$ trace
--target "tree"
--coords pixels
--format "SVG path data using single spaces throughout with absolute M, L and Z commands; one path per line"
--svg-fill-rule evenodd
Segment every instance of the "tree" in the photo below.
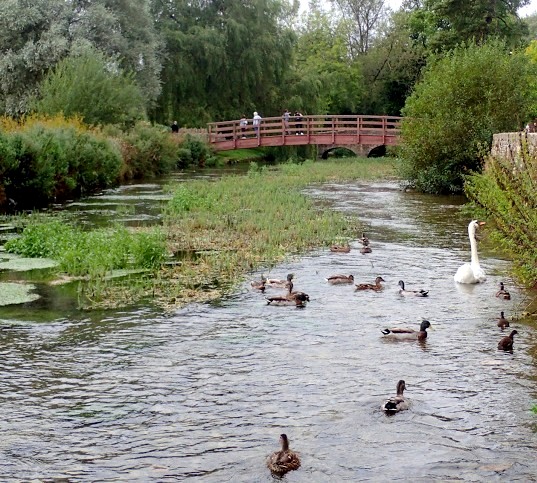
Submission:
M 295 36 L 287 23 L 294 9 L 284 0 L 223 0 L 208 2 L 188 2 L 184 0 L 171 0 L 156 4 L 154 15 L 166 45 L 166 60 L 162 76 L 163 90 L 157 107 L 151 116 L 156 120 L 164 123 L 176 118 L 182 125 L 199 126 L 209 121 L 234 118 L 239 119 L 243 113 L 250 117 L 255 109 L 265 117 L 279 113 L 281 108 L 280 91 L 285 88 L 284 79 L 292 60 L 292 52 Z
M 472 171 L 480 172 L 483 157 L 490 149 L 493 133 L 520 129 L 531 110 L 536 94 L 531 85 L 531 78 L 536 69 L 523 53 L 510 53 L 504 43 L 493 41 L 480 46 L 475 43 L 460 46 L 444 57 L 432 61 L 425 70 L 423 77 L 407 100 L 403 112 L 406 117 L 403 123 L 402 140 L 403 175 L 420 190 L 431 193 L 462 192 L 463 176 Z
M 473 41 L 481 44 L 491 38 L 502 38 L 508 45 L 515 46 L 519 44 L 527 33 L 527 25 L 517 16 L 517 10 L 528 4 L 530 0 L 475 0 L 471 1 L 457 0 L 414 0 L 405 2 L 404 6 L 412 13 L 409 23 L 413 31 L 412 35 L 414 39 L 419 40 L 430 52 L 447 51 L 452 49 L 462 42 Z
M 149 9 L 149 0 L 35 0 L 31 1 L 3 0 L 0 5 L 0 111 L 14 116 L 27 112 L 29 108 L 29 100 L 35 95 L 38 85 L 52 68 L 72 51 L 90 45 L 119 61 L 122 68 L 133 72 L 147 102 L 154 102 L 160 91 L 159 74 L 160 70 L 159 45 Z
M 46 77 L 40 87 L 40 96 L 35 105 L 37 113 L 52 114 L 62 113 L 69 117 L 79 114 L 87 124 L 130 124 L 145 117 L 145 104 L 143 96 L 132 74 L 125 74 L 120 67 L 97 50 L 90 48 L 78 55 L 73 54 L 59 62 L 54 69 Z
M 349 55 L 349 48 L 346 36 L 346 28 L 339 18 L 335 20 L 313 4 L 305 19 L 305 23 L 300 31 L 296 49 L 295 63 L 289 71 L 286 82 L 287 92 L 282 93 L 288 107 L 312 113 L 354 113 L 361 101 L 364 91 L 363 78 L 360 64 Z
M 386 17 L 386 13 L 385 0 L 332 0 L 332 2 L 338 6 L 344 17 L 350 19 L 349 28 L 352 51 L 353 55 L 364 54 L 369 50 L 372 41 L 379 26 Z

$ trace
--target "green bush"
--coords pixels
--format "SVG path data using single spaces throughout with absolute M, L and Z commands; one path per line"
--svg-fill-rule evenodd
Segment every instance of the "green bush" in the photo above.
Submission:
M 82 117 L 85 123 L 92 125 L 98 125 L 119 123 L 125 125 L 131 125 L 137 120 L 145 118 L 145 102 L 143 96 L 132 75 L 124 73 L 113 59 L 107 57 L 102 53 L 94 49 L 89 49 L 77 55 L 73 54 L 58 63 L 54 70 L 49 73 L 40 86 L 40 97 L 35 103 L 35 109 L 37 113 L 50 115 L 62 113 L 68 117 L 78 115 Z
M 469 198 L 484 212 L 485 216 L 493 221 L 492 238 L 512 256 L 515 264 L 515 272 L 522 283 L 531 286 L 537 286 L 537 198 L 535 194 L 535 181 L 537 177 L 537 159 L 529 157 L 526 151 L 526 155 L 515 162 L 498 158 L 489 158 L 483 173 L 470 176 L 465 185 L 465 191 Z
M 180 149 L 178 155 L 177 168 L 185 168 L 192 165 L 200 167 L 209 166 L 214 166 L 219 164 L 219 160 L 213 153 L 209 145 L 204 141 L 197 137 L 188 134 L 180 145 Z
M 445 57 L 431 61 L 421 80 L 407 100 L 403 111 L 402 140 L 401 155 L 403 159 L 401 175 L 420 190 L 431 193 L 461 192 L 463 187 L 463 177 L 471 171 L 480 172 L 485 154 L 489 152 L 493 133 L 518 130 L 528 117 L 536 92 L 531 87 L 531 78 L 535 68 L 522 53 L 512 53 L 501 43 L 496 41 L 482 45 L 473 44 L 460 46 Z
M 178 148 L 176 143 L 170 135 L 167 129 L 144 122 L 138 122 L 134 127 L 121 136 L 123 161 L 125 165 L 124 174 L 124 178 L 133 178 L 152 177 L 168 173 L 174 169 L 177 163 Z

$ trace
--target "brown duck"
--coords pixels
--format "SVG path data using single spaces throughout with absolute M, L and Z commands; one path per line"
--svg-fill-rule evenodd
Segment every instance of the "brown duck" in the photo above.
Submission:
M 513 349 L 513 344 L 514 340 L 513 339 L 514 335 L 518 333 L 515 329 L 510 334 L 510 335 L 503 338 L 499 341 L 498 345 L 498 349 L 506 351 L 509 351 Z
M 329 276 L 326 280 L 331 284 L 333 285 L 340 284 L 349 284 L 354 282 L 354 277 L 351 273 L 351 275 L 336 274 L 336 275 Z
M 378 276 L 375 280 L 374 284 L 363 283 L 355 285 L 355 290 L 370 290 L 379 291 L 383 289 L 383 287 L 380 282 L 384 282 L 385 281 L 382 277 Z
M 497 323 L 497 326 L 504 330 L 505 327 L 509 327 L 509 321 L 504 317 L 504 313 L 503 310 L 500 314 L 500 317 Z
M 302 292 L 293 292 L 293 283 L 289 282 L 288 293 L 284 295 L 269 297 L 266 298 L 267 302 L 267 305 L 286 306 L 291 306 L 304 307 L 306 302 L 310 300 L 308 295 Z
M 403 410 L 408 409 L 409 405 L 408 401 L 404 398 L 403 392 L 406 388 L 405 381 L 400 379 L 396 387 L 396 396 L 390 398 L 383 403 L 382 408 L 385 412 L 391 414 Z
M 288 472 L 299 468 L 301 463 L 298 454 L 289 449 L 289 442 L 286 434 L 281 434 L 280 438 L 281 450 L 275 452 L 267 458 L 267 466 L 272 473 L 278 476 L 282 476 Z
M 332 245 L 330 248 L 331 253 L 332 252 L 339 253 L 349 253 L 351 249 L 349 245 Z
M 509 292 L 505 289 L 504 284 L 503 282 L 500 282 L 500 288 L 496 294 L 496 297 L 506 300 L 510 300 L 511 297 Z

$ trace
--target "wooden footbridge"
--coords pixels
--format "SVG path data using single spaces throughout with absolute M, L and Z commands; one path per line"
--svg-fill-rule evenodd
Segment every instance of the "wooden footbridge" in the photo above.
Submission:
M 317 145 L 321 156 L 326 157 L 329 151 L 336 148 L 344 147 L 360 155 L 366 156 L 376 148 L 397 145 L 400 139 L 400 125 L 401 117 L 386 116 L 340 115 L 312 115 L 299 118 L 291 117 L 287 123 L 280 117 L 272 117 L 261 119 L 259 125 L 254 125 L 252 119 L 248 119 L 246 126 L 241 125 L 240 120 L 227 121 L 208 124 L 208 139 L 213 148 L 217 150 L 230 150 L 242 148 L 254 148 L 262 146 L 286 146 Z

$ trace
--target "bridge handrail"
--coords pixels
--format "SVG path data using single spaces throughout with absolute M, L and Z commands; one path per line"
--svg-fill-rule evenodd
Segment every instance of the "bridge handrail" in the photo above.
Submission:
M 217 143 L 225 140 L 242 138 L 243 136 L 270 137 L 296 135 L 296 134 L 310 136 L 318 134 L 349 134 L 358 136 L 368 134 L 379 134 L 390 137 L 399 136 L 400 132 L 400 122 L 402 118 L 398 116 L 359 115 L 303 115 L 299 121 L 293 115 L 286 126 L 282 117 L 272 117 L 262 118 L 256 132 L 252 119 L 247 119 L 248 123 L 244 131 L 240 125 L 240 119 L 208 123 L 208 135 L 210 143 Z

